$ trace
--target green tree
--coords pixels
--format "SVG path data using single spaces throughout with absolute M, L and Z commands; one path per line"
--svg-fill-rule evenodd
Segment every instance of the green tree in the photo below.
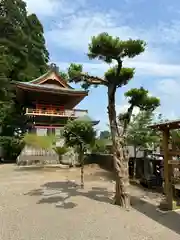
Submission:
M 44 31 L 41 23 L 35 14 L 30 14 L 32 15 L 27 16 L 27 28 L 24 29 L 25 33 L 28 37 L 28 59 L 27 66 L 22 74 L 18 77 L 24 81 L 28 80 L 27 81 L 40 76 L 45 72 L 48 70 L 49 53 L 48 52 L 45 45 Z
M 128 171 L 128 164 L 126 156 L 125 149 L 124 137 L 121 133 L 118 127 L 117 121 L 117 117 L 115 107 L 115 98 L 116 90 L 129 82 L 133 78 L 134 74 L 134 69 L 130 68 L 123 68 L 123 62 L 124 58 L 133 58 L 141 53 L 145 50 L 145 42 L 141 40 L 134 40 L 130 39 L 126 41 L 122 41 L 117 37 L 113 37 L 106 33 L 102 33 L 97 36 L 92 37 L 91 43 L 89 44 L 89 48 L 88 57 L 91 59 L 98 59 L 103 61 L 107 63 L 112 63 L 116 62 L 116 64 L 107 71 L 104 75 L 104 79 L 92 76 L 87 73 L 83 73 L 83 69 L 81 65 L 71 64 L 69 68 L 69 75 L 71 76 L 71 80 L 75 82 L 81 82 L 83 87 L 86 88 L 90 87 L 92 85 L 98 86 L 99 85 L 107 87 L 108 99 L 108 110 L 109 122 L 111 133 L 113 148 L 114 163 L 116 175 L 116 192 L 114 200 L 115 204 L 125 207 L 129 207 L 129 201 L 128 186 L 129 182 Z
M 139 111 L 149 112 L 149 113 L 154 111 L 160 104 L 160 99 L 152 96 L 149 96 L 148 91 L 142 87 L 140 88 L 135 88 L 131 89 L 125 93 L 125 97 L 129 98 L 128 99 L 129 107 L 126 113 L 122 114 L 120 113 L 118 117 L 119 119 L 119 124 L 122 134 L 124 138 L 125 147 L 123 147 L 127 149 L 125 150 L 126 156 L 126 161 L 129 162 L 129 156 L 127 144 L 128 134 L 127 130 L 131 120 L 133 112 L 134 107 L 137 107 L 141 110 Z
M 43 34 L 43 27 L 35 14 L 27 16 L 26 6 L 25 2 L 21 0 L 1 0 L 0 3 L 0 75 L 0 105 L 1 109 L 0 118 L 0 122 L 2 129 L 1 136 L 1 140 L 7 138 L 19 138 L 20 133 L 24 133 L 24 129 L 26 129 L 26 120 L 24 116 L 24 111 L 23 107 L 16 103 L 14 96 L 14 90 L 11 83 L 12 80 L 21 81 L 28 81 L 42 74 L 48 67 L 47 63 L 49 58 L 48 52 L 45 46 L 45 42 Z M 7 143 L 10 141 L 4 141 L 0 143 L 8 147 Z
M 110 139 L 111 135 L 109 131 L 105 130 L 106 131 L 101 131 L 100 134 L 100 139 Z
M 142 111 L 137 114 L 130 123 L 128 127 L 127 134 L 127 143 L 134 146 L 134 150 L 135 156 L 136 158 L 136 153 L 140 150 L 148 149 L 153 150 L 157 147 L 158 144 L 160 139 L 156 131 L 155 131 L 148 127 L 148 126 L 152 124 L 153 119 L 154 115 L 152 112 L 148 111 Z
M 148 90 L 146 90 L 142 87 L 138 88 L 135 88 L 131 89 L 125 93 L 125 97 L 128 98 L 129 107 L 128 108 L 127 112 L 123 114 L 120 113 L 118 117 L 119 117 L 119 121 L 123 124 L 123 134 L 126 134 L 127 128 L 130 122 L 133 112 L 134 108 L 137 107 L 141 110 L 139 111 L 147 111 L 151 112 L 155 110 L 160 104 L 160 99 L 156 97 L 150 96 L 149 95 Z
M 75 121 L 70 121 L 65 125 L 63 135 L 65 139 L 65 142 L 66 146 L 73 147 L 77 152 L 79 156 L 79 160 L 81 165 L 81 188 L 84 188 L 84 154 L 87 150 L 90 144 L 91 146 L 95 140 L 96 132 L 95 132 L 91 123 L 89 122 L 77 120 L 73 120 Z
M 136 166 L 136 158 L 138 151 L 147 149 L 150 150 L 155 150 L 158 146 L 160 143 L 161 139 L 159 135 L 159 132 L 155 131 L 148 127 L 150 124 L 151 126 L 154 116 L 153 112 L 149 111 L 141 111 L 135 116 L 134 116 L 129 125 L 127 131 L 127 144 L 133 146 L 134 150 L 134 169 L 133 174 L 135 178 Z
M 8 79 L 18 79 L 18 69 L 24 69 L 27 64 L 27 37 L 24 32 L 23 29 L 27 27 L 26 20 L 27 17 L 26 6 L 24 2 L 20 0 L 2 0 L 0 3 L 0 33 L 1 31 L 0 39 L 1 61 L 6 61 L 5 67 L 7 67 L 6 71 L 6 75 Z
M 99 153 L 97 154 L 102 153 L 107 153 L 109 152 L 107 148 L 107 146 L 108 142 L 109 144 L 108 139 L 101 139 L 97 138 L 93 144 L 93 145 L 90 146 L 90 149 L 91 153 Z
M 46 49 L 45 44 L 45 40 L 43 34 L 43 28 L 40 22 L 35 14 L 27 15 L 26 6 L 25 2 L 21 0 L 2 0 L 0 3 L 0 33 L 1 31 L 0 40 L 0 62 L 6 62 L 6 75 L 9 80 L 24 81 L 37 77 L 44 72 L 47 68 L 47 63 L 49 59 L 49 55 Z

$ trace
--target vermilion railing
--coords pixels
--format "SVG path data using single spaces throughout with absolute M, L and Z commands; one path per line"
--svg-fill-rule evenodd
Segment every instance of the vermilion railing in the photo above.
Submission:
M 64 110 L 50 109 L 38 109 L 26 108 L 26 115 L 31 115 L 48 116 L 52 116 L 69 117 L 80 117 L 86 115 L 88 111 L 86 110 L 75 109 L 71 110 L 66 110 L 68 109 Z

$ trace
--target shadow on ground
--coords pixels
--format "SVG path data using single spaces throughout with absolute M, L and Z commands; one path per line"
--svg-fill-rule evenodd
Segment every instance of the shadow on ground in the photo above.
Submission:
M 41 186 L 41 188 L 33 190 L 24 195 L 37 196 L 43 197 L 36 204 L 56 204 L 57 209 L 58 208 L 71 209 L 77 206 L 77 204 L 73 202 L 69 201 L 71 197 L 76 196 L 81 196 L 85 197 L 101 202 L 108 203 L 112 203 L 112 192 L 108 191 L 107 188 L 99 187 L 92 187 L 89 191 L 81 190 L 78 185 L 74 182 L 66 181 L 67 182 L 48 182 Z M 180 215 L 176 212 L 172 212 L 162 213 L 156 210 L 156 206 L 146 201 L 132 195 L 131 200 L 132 208 L 148 217 L 166 227 L 179 234 L 180 234 Z M 128 213 L 131 214 L 131 212 Z
M 89 198 L 98 201 L 107 203 L 111 203 L 113 201 L 109 198 L 112 196 L 112 192 L 109 192 L 106 188 L 98 187 L 94 187 L 90 189 L 92 190 L 86 191 L 84 190 L 79 187 L 76 183 L 68 181 L 64 181 L 60 182 L 49 182 L 42 185 L 40 189 L 36 189 L 29 192 L 24 195 L 37 196 L 42 196 L 42 198 L 37 202 L 38 204 L 47 203 L 56 203 L 62 202 L 59 204 L 55 206 L 58 207 L 73 208 L 77 206 L 77 205 L 71 202 L 66 203 L 70 197 L 77 196 L 81 196 Z
M 16 172 L 32 172 L 30 171 L 35 172 L 48 172 L 63 171 L 68 169 L 64 169 L 59 167 L 49 167 L 42 165 L 38 165 L 40 166 L 23 166 L 19 167 L 15 166 L 17 167 L 14 169 Z
M 164 226 L 179 234 L 180 234 L 180 215 L 179 213 L 174 211 L 163 213 L 157 211 L 157 207 L 154 205 L 144 200 L 137 198 L 139 197 L 132 196 L 131 198 L 131 202 L 132 206 L 134 209 L 148 217 Z

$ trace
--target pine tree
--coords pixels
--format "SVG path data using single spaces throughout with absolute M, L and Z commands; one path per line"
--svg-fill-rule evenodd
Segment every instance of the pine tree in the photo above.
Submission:
M 116 177 L 116 192 L 114 200 L 115 204 L 125 207 L 129 207 L 129 197 L 128 188 L 129 182 L 128 175 L 128 161 L 124 135 L 122 135 L 120 130 L 118 127 L 116 111 L 115 106 L 115 96 L 117 88 L 120 88 L 125 85 L 133 78 L 134 74 L 134 69 L 130 68 L 123 68 L 123 59 L 128 57 L 129 58 L 133 58 L 138 55 L 145 50 L 145 42 L 141 40 L 134 40 L 130 39 L 126 41 L 122 41 L 117 37 L 113 37 L 106 33 L 102 33 L 97 36 L 92 37 L 92 41 L 89 45 L 89 50 L 88 57 L 91 59 L 97 59 L 102 60 L 107 63 L 117 63 L 112 67 L 104 74 L 104 78 L 100 78 L 91 76 L 87 73 L 83 73 L 83 68 L 81 65 L 71 64 L 69 70 L 69 74 L 72 81 L 77 82 L 82 82 L 82 87 L 87 88 L 93 85 L 99 85 L 107 87 L 108 110 L 109 122 L 111 132 L 111 136 L 113 145 L 113 154 Z

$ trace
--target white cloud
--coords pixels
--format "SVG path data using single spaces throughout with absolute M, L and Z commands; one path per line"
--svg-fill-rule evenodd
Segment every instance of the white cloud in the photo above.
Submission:
M 159 81 L 158 86 L 158 90 L 162 93 L 166 95 L 170 96 L 176 99 L 180 94 L 179 95 L 180 91 L 180 84 L 177 80 L 171 79 L 163 79 Z
M 126 113 L 129 107 L 129 104 L 126 103 L 121 105 L 116 105 L 116 107 L 117 115 L 121 113 Z M 135 107 L 133 110 L 133 115 L 137 115 L 139 112 L 140 111 L 138 107 Z
M 80 6 L 84 6 L 86 1 L 87 0 L 74 0 L 73 2 L 69 0 L 25 0 L 25 1 L 27 4 L 27 8 L 29 13 L 35 13 L 40 16 L 49 17 L 56 17 L 57 15 L 62 17 L 65 16 L 73 14 Z
M 167 38 L 171 39 L 170 34 L 172 30 L 169 26 L 163 26 L 161 23 L 156 29 L 154 28 L 148 30 L 139 28 L 132 28 L 126 25 L 119 23 L 115 20 L 117 14 L 95 12 L 93 13 L 86 10 L 78 14 L 78 13 L 73 15 L 65 21 L 60 21 L 55 28 L 46 33 L 46 37 L 48 42 L 55 45 L 61 49 L 67 49 L 76 52 L 81 52 L 82 55 L 87 53 L 88 49 L 88 44 L 92 36 L 97 34 L 101 32 L 107 32 L 112 35 L 117 36 L 124 40 L 129 38 L 138 39 L 136 38 L 145 39 L 149 45 L 148 45 L 145 52 L 139 56 L 133 59 L 127 60 L 124 63 L 125 65 L 136 68 L 136 75 L 143 75 L 166 77 L 175 77 L 175 78 L 180 76 L 180 65 L 174 64 L 169 64 L 169 54 L 161 49 L 161 45 Z M 91 63 L 85 63 L 86 67 L 96 73 L 96 75 L 101 75 L 103 71 L 108 68 L 102 63 L 97 64 Z M 172 41 L 178 40 L 178 34 L 180 41 L 180 36 L 179 31 L 174 30 L 173 39 Z M 156 40 L 156 47 L 153 46 Z M 174 29 L 178 29 L 176 28 L 174 22 Z M 157 48 L 158 43 L 160 48 Z M 161 35 L 163 30 L 163 36 Z
M 174 44 L 179 44 L 180 38 L 180 34 L 179 30 L 180 26 L 180 21 L 169 21 L 167 24 L 163 23 L 162 22 L 159 26 L 159 32 L 161 32 L 161 35 L 159 35 L 160 39 L 159 39 L 162 43 L 169 44 L 169 43 Z
M 128 66 L 135 67 L 138 75 L 154 76 L 165 77 L 176 77 L 174 78 L 180 77 L 180 65 L 174 64 L 165 64 L 152 61 L 152 62 L 139 61 L 133 60 L 135 61 L 130 61 L 128 62 Z
M 157 82 L 156 87 L 154 87 L 154 89 L 153 93 L 155 96 L 159 96 L 161 101 L 161 106 L 158 111 L 162 113 L 166 117 L 164 118 L 172 119 L 176 119 L 180 117 L 179 103 L 180 101 L 180 84 L 178 80 L 177 79 L 173 79 L 165 78 L 167 79 L 163 79 Z
M 124 62 L 124 66 L 133 67 L 135 67 L 136 71 L 135 76 L 164 77 L 171 77 L 176 78 L 180 77 L 180 65 L 172 64 L 167 64 L 152 62 L 145 62 L 145 61 L 142 56 L 141 60 L 129 60 Z M 103 77 L 103 73 L 109 68 L 109 65 L 105 63 L 84 62 L 83 62 L 76 62 L 83 65 L 85 71 L 86 71 L 92 74 L 101 77 Z M 70 63 L 71 62 L 58 62 L 60 63 L 56 63 L 59 65 L 60 69 L 65 70 L 67 69 Z
M 57 1 L 49 0 L 25 0 L 25 1 L 27 4 L 27 8 L 29 13 L 35 13 L 39 15 L 49 16 L 53 16 L 54 12 L 55 14 L 56 12 L 59 7 L 59 5 Z
M 52 40 L 57 46 L 70 49 L 76 51 L 87 52 L 88 43 L 93 35 L 97 35 L 101 32 L 107 32 L 115 36 L 119 36 L 123 39 L 131 38 L 138 38 L 139 34 L 128 26 L 117 26 L 116 23 L 114 15 L 114 11 L 112 16 L 110 13 L 104 13 L 96 12 L 94 13 L 86 11 L 78 15 L 78 14 L 71 17 L 68 21 L 60 22 L 55 29 L 53 29 L 46 34 L 47 38 Z M 60 35 L 60 38 L 56 37 Z
M 108 11 L 109 12 L 100 12 L 94 11 L 86 6 L 88 0 L 76 0 L 73 2 L 69 0 L 27 0 L 29 12 L 34 12 L 44 17 L 48 16 L 55 17 L 56 23 L 50 31 L 45 33 L 48 46 L 53 45 L 57 47 L 57 52 L 61 52 L 61 49 L 79 53 L 84 56 L 88 49 L 88 43 L 93 35 L 97 35 L 101 32 L 107 32 L 112 35 L 117 36 L 124 40 L 129 38 L 138 39 L 136 38 L 144 39 L 148 42 L 148 46 L 145 52 L 136 58 L 124 61 L 124 66 L 136 67 L 136 77 L 158 77 L 159 79 L 153 87 L 152 95 L 160 97 L 162 105 L 160 111 L 169 117 L 177 116 L 178 111 L 177 102 L 180 102 L 180 85 L 177 80 L 180 76 L 180 65 L 176 64 L 174 60 L 178 54 L 173 56 L 173 62 L 171 62 L 171 55 L 167 52 L 171 50 L 173 55 L 173 46 L 180 42 L 180 31 L 179 33 L 180 22 L 176 21 L 173 22 L 169 21 L 168 24 L 161 23 L 147 29 L 143 29 L 137 26 L 132 27 L 128 26 L 124 20 L 124 15 L 119 17 L 120 13 Z M 82 62 L 84 69 L 92 74 L 102 77 L 104 72 L 109 66 L 101 62 L 97 63 L 92 61 L 86 62 Z M 69 62 L 59 62 L 60 69 L 65 70 L 69 66 Z M 127 102 L 123 102 L 117 106 L 117 113 L 124 109 Z M 84 8 L 80 11 L 76 11 L 80 7 Z M 166 46 L 170 43 L 171 47 Z M 123 19 L 124 22 L 119 22 Z M 124 89 L 121 93 L 123 94 Z

